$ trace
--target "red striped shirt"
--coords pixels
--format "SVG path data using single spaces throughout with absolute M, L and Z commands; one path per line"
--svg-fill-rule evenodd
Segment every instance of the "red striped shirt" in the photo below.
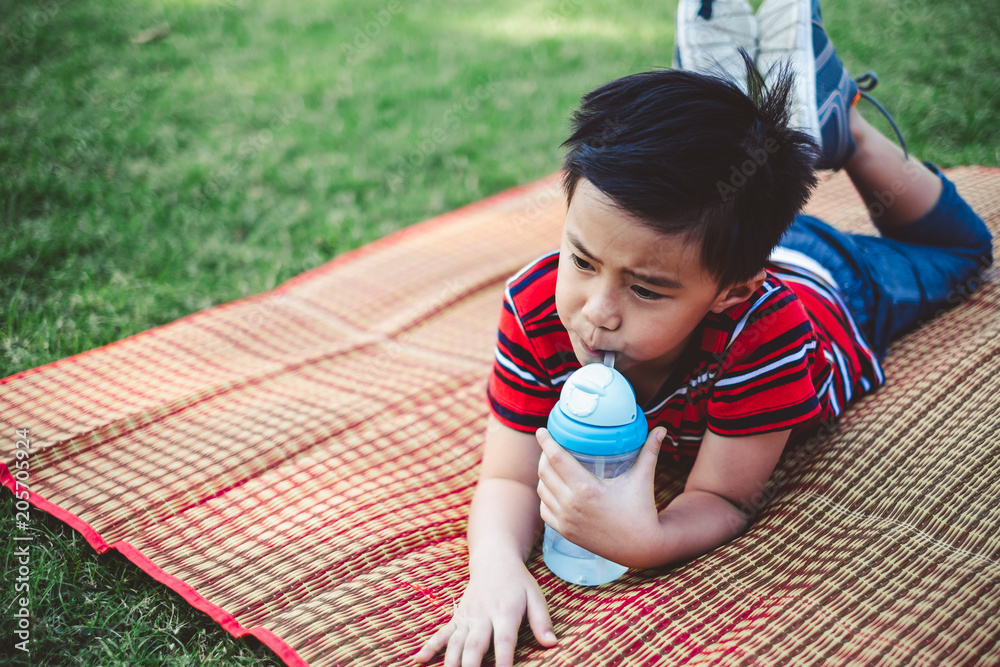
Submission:
M 676 455 L 695 455 L 707 429 L 730 438 L 788 429 L 800 431 L 839 415 L 851 401 L 883 384 L 884 378 L 878 359 L 860 333 L 835 288 L 819 274 L 783 259 L 781 264 L 769 263 L 765 282 L 749 299 L 718 314 L 709 312 L 689 346 L 654 396 L 642 407 L 651 429 L 661 424 L 669 431 L 661 449 Z M 533 432 L 544 425 L 567 377 L 581 366 L 573 351 L 570 338 L 555 309 L 555 290 L 559 252 L 553 251 L 528 264 L 507 281 L 500 318 L 493 370 L 486 391 L 491 411 L 503 424 L 520 431 Z

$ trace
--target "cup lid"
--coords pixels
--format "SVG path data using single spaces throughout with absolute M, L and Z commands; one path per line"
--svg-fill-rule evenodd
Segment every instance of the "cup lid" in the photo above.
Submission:
M 615 369 L 599 363 L 593 363 L 582 367 L 570 375 L 561 390 L 559 404 L 565 415 L 579 422 L 596 426 L 620 426 L 629 424 L 635 421 L 637 408 L 636 398 L 631 386 L 622 374 Z

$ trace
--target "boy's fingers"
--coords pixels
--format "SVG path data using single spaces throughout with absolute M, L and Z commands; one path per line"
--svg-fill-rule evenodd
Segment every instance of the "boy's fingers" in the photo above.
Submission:
M 418 662 L 425 662 L 431 658 L 447 645 L 454 628 L 454 624 L 450 622 L 439 629 L 431 638 L 426 641 L 414 657 Z
M 544 454 L 540 457 L 537 474 L 539 482 L 535 487 L 540 490 L 543 486 L 548 490 L 551 499 L 555 500 L 565 497 L 570 489 L 570 485 L 567 481 L 552 465 Z M 558 505 L 552 504 L 553 508 Z
M 536 491 L 542 504 L 549 508 L 552 511 L 559 511 L 560 503 L 544 480 L 540 479 L 536 487 Z
M 647 439 L 639 455 L 642 460 L 637 462 L 637 470 L 643 470 L 651 474 L 655 469 L 662 442 L 666 435 L 666 429 L 661 427 L 657 427 L 648 434 Z
M 466 638 L 461 659 L 461 667 L 480 667 L 483 656 L 489 647 L 491 636 L 491 626 L 487 623 L 476 623 L 470 630 Z
M 567 485 L 557 469 L 555 469 L 545 454 L 543 453 L 539 460 L 537 471 L 537 475 L 540 487 L 544 483 L 553 493 L 558 494 L 564 493 Z
M 512 667 L 517 637 L 517 631 L 520 620 L 519 618 L 513 623 L 503 620 L 495 620 L 493 629 L 494 635 L 494 647 L 495 663 L 496 667 Z
M 533 591 L 529 591 L 527 597 L 527 615 L 529 624 L 537 641 L 544 646 L 549 647 L 554 646 L 558 641 L 552 629 L 552 623 L 547 610 L 547 605 L 541 590 L 537 588 Z
M 548 457 L 550 460 L 558 462 L 561 458 L 560 454 L 564 451 L 560 445 L 554 440 L 546 428 L 540 428 L 536 430 L 536 438 L 542 451 L 542 458 Z
M 432 649 L 426 642 L 412 658 L 416 661 L 422 663 L 427 661 L 437 653 L 439 649 Z
M 575 459 L 571 453 L 564 449 L 554 440 L 546 429 L 541 428 L 536 431 L 536 437 L 542 450 L 542 454 L 539 458 L 539 474 L 545 466 L 550 473 L 567 482 L 578 482 L 589 479 L 590 473 Z
M 447 643 L 447 648 L 444 661 L 444 667 L 460 667 L 460 662 L 465 642 L 468 632 L 468 627 L 464 625 L 459 625 L 452 634 Z
M 545 451 L 548 446 L 548 442 L 552 439 L 548 432 L 546 428 L 540 428 L 536 430 L 535 435 L 538 443 L 543 452 Z

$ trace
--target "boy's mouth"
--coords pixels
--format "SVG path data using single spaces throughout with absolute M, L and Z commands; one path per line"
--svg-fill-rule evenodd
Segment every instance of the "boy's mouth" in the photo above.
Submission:
M 578 343 L 584 354 L 590 357 L 590 361 L 580 359 L 581 363 L 585 364 L 595 360 L 599 362 L 603 363 L 606 351 L 616 354 L 616 359 L 619 354 L 619 350 L 612 350 L 604 348 L 591 348 L 585 341 L 586 339 L 582 336 L 574 332 L 573 336 L 577 339 Z
M 590 348 L 587 344 L 580 342 L 583 346 L 586 353 L 590 356 L 595 357 L 602 361 L 606 352 L 615 352 L 610 350 Z

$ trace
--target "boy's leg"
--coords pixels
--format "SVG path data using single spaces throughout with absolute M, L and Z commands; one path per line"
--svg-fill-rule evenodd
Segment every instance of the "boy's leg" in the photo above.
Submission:
M 886 237 L 894 237 L 894 230 L 899 230 L 926 214 L 936 203 L 942 190 L 942 182 L 936 173 L 911 156 L 905 156 L 902 150 L 872 126 L 862 117 L 857 108 L 852 107 L 849 115 L 851 131 L 856 145 L 855 153 L 845 165 L 846 171 L 865 202 L 873 222 Z
M 958 194 L 954 185 L 935 167 L 906 157 L 896 146 L 852 110 L 857 151 L 844 167 L 868 205 L 872 220 L 883 236 L 844 233 L 811 216 L 797 216 L 780 243 L 814 258 L 832 273 L 847 305 L 876 354 L 883 359 L 891 341 L 951 307 L 964 301 L 982 283 L 985 270 L 993 263 L 992 236 L 981 219 Z
M 853 156 L 845 165 L 845 169 L 868 208 L 870 218 L 883 237 L 913 244 L 966 251 L 984 259 L 992 254 L 991 235 L 982 221 L 954 191 L 954 187 L 934 165 L 923 163 L 909 156 L 865 120 L 855 107 L 850 110 L 851 128 L 857 148 Z
M 981 220 L 956 192 L 954 185 L 941 174 L 943 186 L 941 196 L 931 210 L 910 225 L 918 237 L 964 237 L 976 240 L 959 246 L 928 245 L 884 237 L 845 233 L 814 217 L 805 215 L 797 216 L 781 240 L 780 245 L 796 250 L 814 259 L 830 272 L 847 306 L 872 349 L 880 359 L 884 359 L 890 342 L 967 299 L 984 282 L 984 272 L 993 262 L 991 236 Z
M 822 83 L 848 80 L 828 40 L 815 51 L 817 73 L 815 97 L 818 108 L 840 105 L 831 118 L 848 119 L 850 127 L 838 120 L 829 127 L 822 123 L 820 138 L 824 166 L 845 168 L 865 202 L 882 237 L 843 233 L 814 218 L 799 215 L 780 243 L 813 257 L 828 269 L 839 285 L 848 306 L 879 358 L 884 357 L 890 341 L 965 299 L 982 281 L 982 274 L 992 263 L 992 238 L 984 223 L 958 194 L 953 184 L 933 165 L 926 166 L 909 157 L 861 117 L 854 105 L 858 98 L 848 99 L 839 86 Z M 798 0 L 813 9 L 813 37 L 824 38 L 817 0 Z

